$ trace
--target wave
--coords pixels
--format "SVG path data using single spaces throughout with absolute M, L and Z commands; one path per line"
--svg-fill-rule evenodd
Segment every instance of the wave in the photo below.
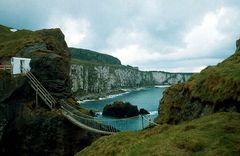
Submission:
M 95 115 L 102 115 L 102 112 L 95 112 Z
M 164 88 L 172 86 L 170 85 L 156 85 L 153 87 L 158 88 Z
M 130 92 L 126 92 L 122 93 L 116 94 L 106 96 L 106 97 L 99 98 L 99 100 L 101 100 L 113 98 L 124 95 L 124 94 L 128 94 Z
M 96 99 L 85 99 L 87 100 L 82 100 L 76 101 L 79 103 L 83 103 L 91 101 L 96 101 Z
M 158 113 L 158 111 L 150 111 L 150 115 L 157 115 Z

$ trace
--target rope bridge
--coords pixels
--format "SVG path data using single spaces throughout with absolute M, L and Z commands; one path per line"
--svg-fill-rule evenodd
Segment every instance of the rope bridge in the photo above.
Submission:
M 61 111 L 63 116 L 71 122 L 76 125 L 82 128 L 96 133 L 105 134 L 112 134 L 120 131 L 119 129 L 123 130 L 127 130 L 127 127 L 119 128 L 120 129 L 115 128 L 120 124 L 126 126 L 127 122 L 131 121 L 131 119 L 136 119 L 136 117 L 127 118 L 121 119 L 102 119 L 93 117 L 82 113 L 78 110 L 72 106 L 68 104 L 63 100 L 60 100 Z M 26 74 L 27 78 L 29 79 L 29 83 L 32 88 L 36 91 L 36 100 L 38 96 L 40 96 L 47 106 L 51 109 L 53 109 L 57 103 L 56 101 L 51 95 L 37 79 L 29 70 Z M 156 125 L 157 124 L 144 117 L 143 119 L 148 123 Z

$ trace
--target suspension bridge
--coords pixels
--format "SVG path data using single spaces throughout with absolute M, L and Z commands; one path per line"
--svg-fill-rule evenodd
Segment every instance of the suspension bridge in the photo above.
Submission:
M 28 82 L 33 89 L 35 90 L 36 94 L 36 104 L 38 100 L 38 97 L 42 97 L 41 98 L 44 102 L 51 110 L 54 109 L 57 103 L 60 104 L 61 108 L 61 112 L 64 117 L 71 122 L 77 126 L 82 128 L 96 133 L 105 134 L 111 134 L 122 131 L 120 129 L 116 128 L 117 126 L 117 122 L 119 126 L 119 121 L 122 125 L 126 125 L 126 122 L 133 118 L 115 119 L 102 119 L 90 116 L 82 113 L 76 108 L 68 104 L 63 100 L 59 100 L 58 103 L 54 98 L 47 90 L 29 70 L 27 73 L 26 71 L 26 77 L 27 77 L 29 81 Z M 158 125 L 148 118 L 142 115 L 142 119 L 149 124 Z

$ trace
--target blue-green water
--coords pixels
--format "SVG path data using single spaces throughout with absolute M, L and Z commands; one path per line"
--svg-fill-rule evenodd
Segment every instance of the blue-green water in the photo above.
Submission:
M 159 101 L 161 100 L 163 92 L 166 88 L 168 86 L 160 86 L 162 87 L 144 88 L 140 89 L 131 91 L 117 95 L 108 96 L 108 97 L 98 100 L 80 102 L 80 105 L 86 108 L 97 111 L 102 112 L 105 105 L 113 103 L 115 101 L 122 101 L 129 102 L 134 105 L 137 105 L 139 109 L 143 108 L 149 111 L 150 115 L 146 117 L 153 119 L 152 120 L 158 116 L 157 112 L 159 105 Z M 115 127 L 120 130 L 137 130 L 142 129 L 142 120 L 141 116 L 134 117 L 126 119 L 121 119 L 119 120 L 115 118 L 105 117 L 101 115 L 101 112 L 96 118 L 100 119 L 103 123 L 109 124 Z M 148 126 L 148 122 L 144 120 L 144 127 Z

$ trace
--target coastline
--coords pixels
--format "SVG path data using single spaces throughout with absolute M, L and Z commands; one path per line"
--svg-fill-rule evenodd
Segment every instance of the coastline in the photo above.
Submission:
M 114 98 L 112 97 L 120 96 L 124 94 L 126 94 L 133 91 L 137 91 L 144 90 L 150 88 L 162 88 L 169 87 L 172 85 L 156 85 L 152 86 L 138 87 L 128 88 L 124 88 L 116 90 L 113 90 L 109 92 L 101 93 L 90 93 L 86 95 L 80 96 L 75 96 L 75 98 L 78 102 L 79 104 L 80 102 L 83 103 L 89 101 L 101 100 L 109 98 Z

